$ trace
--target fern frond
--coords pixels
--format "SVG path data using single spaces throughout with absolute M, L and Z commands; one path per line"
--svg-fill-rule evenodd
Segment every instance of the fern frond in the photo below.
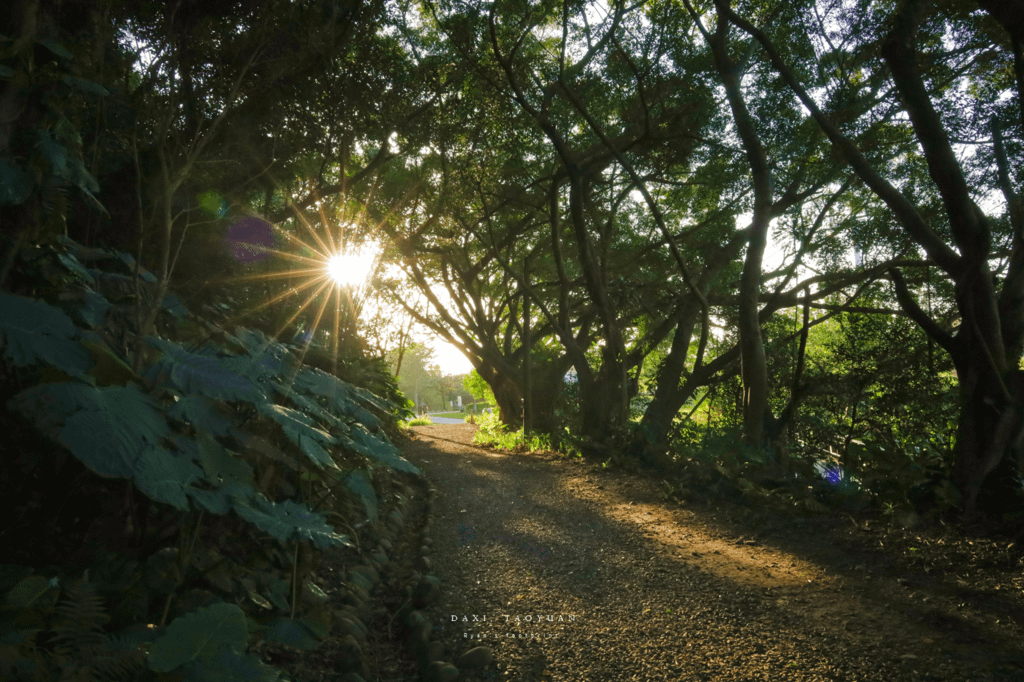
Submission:
M 54 635 L 55 653 L 60 660 L 76 660 L 91 659 L 102 651 L 106 639 L 102 626 L 110 619 L 105 611 L 103 599 L 97 593 L 95 586 L 88 583 L 88 571 L 80 583 L 67 585 L 65 592 L 65 597 L 57 607 L 59 618 L 53 628 Z

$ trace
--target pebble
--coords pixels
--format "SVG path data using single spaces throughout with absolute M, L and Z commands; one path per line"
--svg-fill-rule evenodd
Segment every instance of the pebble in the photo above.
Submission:
M 440 641 L 431 641 L 427 648 L 426 661 L 428 663 L 435 661 L 439 661 L 443 658 L 444 646 Z
M 441 661 L 433 661 L 426 666 L 424 673 L 424 679 L 430 682 L 452 682 L 459 678 L 459 670 L 451 664 Z
M 493 650 L 489 647 L 481 646 L 472 649 L 462 654 L 458 660 L 458 667 L 468 669 L 480 669 L 485 667 L 493 661 L 494 657 Z

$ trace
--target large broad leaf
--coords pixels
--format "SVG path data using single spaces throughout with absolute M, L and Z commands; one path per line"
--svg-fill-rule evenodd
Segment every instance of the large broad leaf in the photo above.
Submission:
M 381 437 L 371 434 L 357 424 L 351 427 L 349 436 L 339 436 L 339 440 L 342 445 L 358 453 L 376 460 L 394 469 L 416 474 L 422 473 L 417 467 L 399 454 L 399 450 Z
M 320 642 L 306 625 L 304 621 L 282 618 L 269 623 L 263 639 L 268 642 L 274 642 L 294 647 L 298 649 L 315 649 Z
M 106 315 L 112 306 L 102 295 L 92 289 L 88 289 L 85 294 L 85 303 L 77 308 L 77 313 L 82 320 L 91 327 L 96 328 L 101 326 L 105 323 Z
M 319 467 L 335 467 L 333 460 L 327 452 L 318 443 L 335 443 L 336 439 L 324 431 L 315 427 L 312 419 L 303 412 L 278 405 L 268 403 L 260 406 L 261 412 L 275 420 L 282 428 L 287 436 Z
M 192 487 L 185 489 L 185 493 L 190 497 L 198 509 L 219 515 L 228 515 L 236 504 L 248 505 L 254 493 L 253 487 L 231 481 L 221 485 L 217 490 L 204 490 Z
M 188 395 L 181 398 L 168 410 L 168 414 L 171 418 L 189 423 L 198 430 L 204 430 L 218 436 L 225 436 L 231 433 L 231 422 L 219 413 L 217 409 L 217 403 L 206 397 L 193 395 Z
M 222 359 L 210 354 L 203 354 L 186 351 L 176 344 L 157 337 L 148 337 L 147 342 L 163 351 L 165 356 L 150 367 L 146 376 L 153 381 L 161 379 L 167 380 L 184 394 L 196 394 L 223 400 L 240 400 L 258 404 L 265 402 L 266 396 L 251 380 L 236 373 Z
M 375 522 L 378 517 L 378 501 L 377 494 L 365 472 L 357 470 L 350 473 L 345 477 L 344 482 L 347 488 L 361 498 L 364 507 L 371 522 Z
M 337 428 L 347 431 L 346 424 L 334 414 L 322 405 L 312 398 L 303 395 L 280 383 L 273 383 L 274 389 L 282 395 L 288 398 L 297 408 L 310 415 Z
M 280 679 L 280 671 L 265 664 L 255 656 L 236 653 L 228 649 L 221 649 L 214 657 L 189 662 L 180 669 L 182 682 L 275 682 Z
M 337 545 L 353 546 L 346 536 L 336 534 L 323 517 L 304 506 L 288 500 L 276 505 L 259 494 L 244 502 L 236 498 L 234 508 L 238 514 L 275 538 L 283 542 L 294 540 L 309 541 L 321 549 Z
M 213 484 L 218 485 L 229 482 L 234 482 L 240 485 L 251 485 L 255 482 L 253 472 L 249 464 L 237 457 L 232 456 L 225 448 L 208 434 L 202 431 L 197 435 L 199 462 L 206 475 L 206 480 Z
M 90 283 L 94 283 L 95 279 L 76 257 L 70 253 L 58 253 L 58 260 L 69 270 L 85 281 Z
M 236 337 L 239 342 L 249 353 L 249 357 L 241 357 L 233 359 L 232 367 L 242 375 L 252 377 L 281 378 L 290 370 L 297 366 L 298 362 L 291 352 L 282 344 L 268 338 L 260 332 L 239 327 L 236 331 Z
M 197 609 L 181 616 L 171 622 L 163 636 L 154 642 L 148 656 L 149 669 L 159 673 L 166 673 L 197 659 L 212 658 L 224 647 L 237 652 L 244 651 L 248 642 L 249 634 L 244 612 L 235 604 L 220 603 Z
M 52 383 L 39 385 L 22 392 L 12 399 L 11 406 L 38 426 L 45 434 L 61 443 L 93 471 L 105 477 L 133 477 L 141 475 L 150 481 L 145 469 L 152 462 L 148 458 L 139 470 L 138 461 L 141 453 L 151 446 L 157 446 L 169 429 L 156 403 L 133 386 L 98 388 L 79 383 Z M 154 472 L 157 479 L 161 474 Z
M 363 406 L 368 405 L 385 412 L 394 411 L 395 407 L 371 392 L 343 381 L 318 369 L 305 368 L 296 376 L 295 386 L 318 396 L 329 398 L 339 414 L 345 415 L 374 430 L 380 427 L 380 420 Z
M 33 188 L 33 184 L 30 176 L 20 169 L 11 159 L 0 159 L 0 205 L 16 205 L 24 203 L 30 196 Z
M 171 505 L 182 510 L 188 510 L 188 503 L 184 488 L 202 477 L 203 471 L 193 464 L 187 457 L 173 453 L 161 447 L 149 447 L 141 453 L 136 463 L 135 484 L 141 491 L 154 500 Z
M 92 367 L 93 362 L 89 352 L 78 343 L 79 330 L 71 319 L 62 311 L 43 302 L 28 298 L 0 293 L 0 341 L 5 345 L 5 356 L 17 366 L 26 366 L 43 361 L 73 376 L 81 376 Z

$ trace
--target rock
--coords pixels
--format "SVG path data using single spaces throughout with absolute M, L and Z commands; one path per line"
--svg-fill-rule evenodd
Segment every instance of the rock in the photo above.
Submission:
M 434 602 L 440 595 L 440 581 L 437 577 L 427 575 L 416 586 L 412 594 L 413 605 L 418 608 L 422 608 Z
M 359 622 L 360 624 L 365 621 L 369 620 L 370 611 L 368 606 L 364 604 L 358 603 L 358 599 L 351 596 L 350 594 L 346 596 L 356 602 L 356 604 L 348 603 L 342 609 L 349 614 L 347 617 L 354 622 Z
M 433 544 L 433 540 L 430 538 L 423 538 L 422 543 L 423 545 L 427 547 L 431 547 Z
M 373 553 L 372 556 L 376 562 L 382 569 L 387 567 L 390 563 L 389 558 L 383 553 L 378 551 Z
M 393 547 L 392 543 L 386 538 L 381 538 L 379 545 L 384 552 L 388 552 L 392 551 Z
M 362 663 L 362 650 L 358 643 L 352 635 L 347 635 L 340 639 L 338 648 L 340 665 L 344 671 L 354 671 L 359 669 Z
M 441 661 L 433 661 L 426 666 L 423 675 L 424 682 L 452 682 L 459 678 L 459 670 L 451 664 Z
M 427 648 L 427 652 L 425 657 L 428 664 L 434 661 L 439 661 L 443 658 L 444 646 L 440 641 L 431 641 Z
M 430 570 L 432 563 L 428 557 L 424 556 L 420 556 L 416 562 L 416 566 L 424 570 Z
M 380 580 L 379 572 L 373 567 L 365 565 L 359 565 L 354 567 L 350 571 L 350 576 L 352 572 L 359 572 L 367 576 L 373 584 Z
M 408 613 L 403 619 L 406 625 L 411 629 L 415 630 L 421 625 L 428 623 L 428 619 L 422 611 L 414 610 Z
M 428 624 L 424 623 L 414 629 L 409 641 L 410 648 L 415 655 L 420 656 L 427 652 L 430 642 L 430 638 L 431 628 Z
M 336 614 L 333 623 L 335 632 L 340 636 L 351 635 L 358 641 L 365 643 L 366 637 L 365 631 L 358 626 L 349 618 L 341 614 Z
M 424 555 L 429 553 L 429 547 L 425 544 L 423 544 L 420 548 L 419 553 L 420 555 Z
M 356 582 L 351 582 L 346 585 L 348 595 L 357 599 L 362 606 L 370 601 L 369 592 Z
M 493 650 L 489 647 L 481 646 L 472 649 L 462 654 L 458 660 L 458 667 L 466 669 L 481 669 L 493 662 L 494 657 Z
M 355 570 L 349 572 L 350 581 L 349 586 L 357 586 L 367 593 L 372 589 L 374 582 L 367 573 Z

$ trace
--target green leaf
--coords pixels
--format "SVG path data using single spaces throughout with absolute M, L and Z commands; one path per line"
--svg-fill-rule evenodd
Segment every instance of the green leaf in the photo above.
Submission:
M 70 60 L 74 58 L 73 54 L 56 41 L 51 39 L 38 39 L 35 41 L 44 46 L 56 55 L 65 59 Z
M 188 395 L 179 399 L 168 411 L 170 417 L 190 424 L 198 430 L 207 431 L 218 436 L 227 436 L 231 431 L 231 422 L 219 414 L 216 408 L 216 404 L 210 399 L 202 396 Z
M 313 394 L 330 399 L 338 412 L 354 419 L 369 428 L 375 430 L 380 428 L 380 420 L 363 406 L 368 405 L 384 412 L 391 412 L 397 409 L 396 406 L 365 389 L 352 385 L 318 369 L 304 368 L 296 377 L 295 385 Z
M 185 494 L 184 488 L 201 477 L 203 472 L 186 458 L 159 447 L 149 447 L 141 453 L 135 465 L 135 484 L 145 494 L 156 501 L 171 505 L 180 510 L 188 510 L 188 499 Z
M 148 337 L 147 342 L 163 351 L 165 355 L 148 369 L 146 375 L 152 381 L 167 380 L 183 393 L 201 395 L 222 400 L 238 400 L 247 401 L 259 405 L 266 401 L 266 397 L 252 381 L 236 373 L 223 363 L 222 359 L 211 355 L 190 352 L 171 342 L 157 337 Z
M 45 434 L 61 443 L 93 471 L 104 477 L 127 477 L 142 476 L 147 482 L 159 479 L 160 471 L 145 471 L 154 462 L 150 457 L 138 465 L 140 454 L 150 446 L 158 445 L 161 438 L 169 433 L 169 429 L 156 403 L 133 386 L 97 388 L 81 383 L 49 383 L 26 389 L 11 400 L 12 407 L 36 424 Z
M 71 253 L 57 253 L 59 261 L 73 273 L 77 275 L 81 279 L 89 283 L 94 283 L 95 279 L 81 263 Z
M 98 182 L 86 169 L 82 160 L 78 157 L 70 154 L 66 159 L 65 169 L 59 173 L 54 172 L 56 176 L 66 180 L 80 189 L 91 197 L 100 189 Z
M 205 659 L 192 661 L 181 667 L 182 682 L 275 682 L 280 679 L 280 671 L 265 664 L 255 656 L 237 653 L 227 649 L 221 649 L 215 656 Z
M 233 507 L 239 515 L 280 541 L 301 540 L 309 541 L 319 548 L 325 548 L 336 545 L 353 546 L 347 537 L 336 534 L 323 517 L 304 506 L 289 500 L 276 504 L 267 500 L 260 493 L 245 501 L 235 498 Z
M 314 439 L 304 435 L 299 437 L 299 443 L 300 447 L 309 458 L 315 464 L 321 468 L 336 468 L 336 465 L 327 451 Z
M 343 430 L 347 430 L 345 423 L 335 415 L 315 400 L 299 393 L 280 383 L 274 383 L 274 389 L 289 399 L 299 409 L 306 413 Z
M 255 378 L 259 377 L 276 378 L 283 377 L 287 372 L 295 367 L 298 362 L 287 348 L 278 342 L 269 339 L 260 332 L 238 327 L 236 331 L 236 337 L 240 345 L 248 351 L 251 356 L 247 357 L 232 358 L 231 365 L 235 371 L 244 376 Z
M 40 628 L 32 628 L 12 631 L 0 636 L 0 646 L 15 646 L 30 638 L 34 639 L 35 634 L 44 631 Z
M 228 515 L 236 502 L 244 504 L 254 495 L 254 489 L 234 482 L 230 482 L 213 491 L 203 490 L 191 487 L 184 490 L 199 509 L 219 515 Z
M 345 486 L 362 500 L 363 505 L 371 522 L 375 522 L 378 517 L 378 501 L 377 494 L 366 474 L 363 471 L 357 470 L 348 474 L 344 480 Z
M 376 460 L 394 469 L 411 473 L 419 474 L 420 470 L 413 464 L 401 456 L 398 449 L 383 439 L 368 432 L 359 425 L 353 425 L 350 431 L 351 438 L 340 435 L 339 440 L 342 445 L 358 453 Z
M 268 596 L 271 601 L 277 608 L 285 611 L 289 609 L 288 597 L 290 589 L 290 585 L 288 580 L 277 578 L 271 575 L 269 578 L 270 584 L 270 591 Z
M 6 590 L 11 588 L 18 584 L 23 579 L 33 573 L 34 569 L 30 567 L 17 564 L 0 564 L 0 590 Z
M 308 628 L 304 626 L 304 622 L 285 618 L 281 618 L 270 623 L 264 635 L 265 641 L 279 643 L 305 650 L 317 648 L 319 642 L 313 635 Z
M 18 205 L 24 203 L 31 195 L 33 184 L 32 179 L 12 161 L 8 159 L 0 159 L 0 205 Z
M 6 357 L 18 366 L 28 366 L 41 360 L 73 376 L 81 376 L 92 367 L 93 361 L 88 351 L 76 341 L 80 333 L 71 319 L 62 311 L 43 302 L 28 298 L 0 293 L 0 340 L 6 347 Z
M 63 76 L 62 80 L 69 85 L 83 91 L 101 95 L 109 95 L 109 91 L 102 86 L 94 82 L 76 77 L 69 74 Z
M 7 594 L 4 601 L 6 606 L 21 608 L 29 608 L 35 601 L 49 590 L 52 586 L 49 580 L 43 576 L 37 575 L 30 575 L 22 580 L 13 588 Z
M 251 467 L 243 460 L 230 455 L 226 449 L 206 432 L 200 431 L 197 438 L 198 444 L 199 461 L 206 475 L 206 479 L 215 485 L 219 485 L 224 482 L 233 481 L 241 485 L 253 485 L 254 477 Z
M 311 418 L 300 411 L 274 404 L 267 403 L 260 406 L 260 411 L 273 419 L 280 425 L 290 440 L 300 447 L 307 456 L 319 467 L 336 467 L 330 455 L 319 445 L 320 442 L 329 443 L 335 443 L 336 439 L 329 434 L 315 427 Z
M 85 303 L 77 308 L 77 313 L 81 320 L 93 328 L 101 327 L 105 322 L 106 314 L 112 306 L 109 301 L 96 291 L 90 289 L 86 291 L 86 298 Z
M 39 148 L 42 155 L 50 166 L 52 174 L 59 177 L 63 177 L 68 171 L 67 165 L 68 155 L 68 151 L 66 147 L 54 141 L 46 131 L 41 130 L 38 132 L 39 142 Z
M 178 297 L 174 293 L 169 293 L 164 298 L 162 302 L 162 306 L 175 317 L 180 320 L 186 318 L 188 315 L 188 311 Z
M 216 656 L 223 646 L 235 651 L 244 651 L 248 642 L 249 634 L 244 613 L 236 604 L 219 603 L 206 607 L 202 607 L 176 618 L 167 628 L 163 636 L 153 643 L 148 659 L 149 668 L 156 672 L 169 672 L 187 663 L 197 660 Z

